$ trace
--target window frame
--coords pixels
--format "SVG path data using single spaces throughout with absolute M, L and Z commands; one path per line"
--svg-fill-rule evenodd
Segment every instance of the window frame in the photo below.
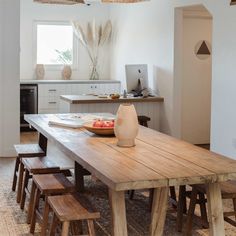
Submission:
M 34 21 L 33 26 L 33 58 L 34 70 L 37 63 L 37 26 L 40 25 L 66 25 L 70 26 L 71 25 L 69 21 L 40 21 L 36 20 L 38 21 Z M 71 67 L 73 71 L 74 70 L 78 69 L 78 40 L 73 32 L 73 45 L 72 51 L 73 59 Z M 44 64 L 45 69 L 51 71 L 60 71 L 62 68 L 64 64 L 58 64 L 60 65 L 55 64 L 51 64 L 51 65 Z

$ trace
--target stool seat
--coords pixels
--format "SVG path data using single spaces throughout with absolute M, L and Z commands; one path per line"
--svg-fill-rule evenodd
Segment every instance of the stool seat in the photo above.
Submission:
M 85 208 L 81 205 L 77 194 L 67 194 L 67 195 L 55 196 L 50 196 L 47 198 L 47 202 L 50 208 L 52 209 L 53 213 L 53 217 L 50 230 L 50 235 L 55 235 L 55 230 L 58 223 L 61 222 L 62 224 L 62 231 L 61 236 L 67 236 L 69 235 L 69 231 L 70 223 L 74 223 L 78 221 L 81 223 L 82 219 L 87 221 L 88 233 L 89 236 L 95 236 L 94 222 L 93 221 L 98 218 L 100 218 L 100 213 L 96 212 L 91 213 Z M 73 235 L 85 235 L 83 234 L 83 230 L 80 226 L 79 232 L 73 232 L 73 225 L 71 225 L 71 230 L 73 233 Z
M 56 194 L 60 194 L 64 192 L 69 193 L 67 192 L 72 192 L 76 189 L 74 189 L 74 185 L 66 178 L 64 174 L 60 173 L 56 173 L 54 174 L 47 174 L 37 175 L 33 175 L 33 180 L 39 190 L 40 190 L 41 194 L 45 195 Z
M 80 220 L 95 219 L 100 218 L 100 213 L 96 212 L 90 212 L 81 205 L 79 201 L 78 196 L 75 194 L 65 194 L 67 195 L 55 196 L 49 196 L 48 198 L 48 202 L 50 206 L 53 210 L 60 221 L 73 221 Z
M 56 195 L 60 194 L 71 193 L 75 191 L 74 185 L 66 178 L 64 174 L 60 173 L 56 173 L 52 174 L 33 175 L 33 181 L 30 199 L 30 202 L 28 211 L 27 222 L 31 222 L 30 229 L 30 233 L 34 234 L 36 221 L 37 217 L 41 223 L 41 234 L 42 236 L 46 235 L 47 224 L 48 222 L 49 206 L 47 200 L 48 196 Z M 40 213 L 39 208 L 39 204 L 40 196 L 44 196 L 45 198 L 45 203 L 43 211 L 43 215 Z
M 38 144 L 16 144 L 18 145 L 14 145 L 16 152 L 18 157 L 38 157 L 45 156 L 45 153 Z
M 221 182 L 220 185 L 222 198 L 225 199 L 232 198 L 236 198 L 236 181 L 229 181 L 225 182 Z M 205 195 L 206 193 L 206 188 L 204 184 L 197 184 L 199 185 L 194 185 L 194 187 L 196 187 L 198 191 L 203 192 Z
M 148 121 L 152 120 L 150 118 L 150 117 L 145 116 L 141 115 L 139 117 L 138 115 L 138 120 L 139 124 L 143 126 L 148 127 Z
M 26 158 L 22 158 L 21 163 L 23 165 L 23 169 L 25 169 L 25 171 L 22 189 L 21 191 L 20 202 L 20 206 L 22 210 L 24 209 L 26 197 L 26 194 L 29 193 L 28 186 L 29 179 L 31 178 L 31 175 L 41 174 L 60 173 L 60 167 L 56 165 L 46 156 L 44 157 Z
M 45 157 L 26 158 L 24 158 L 23 157 L 22 162 L 24 166 L 30 173 L 35 174 L 39 174 L 50 173 L 60 171 L 60 167 L 56 166 L 49 158 L 45 156 Z
M 23 166 L 21 162 L 21 159 L 24 157 L 30 158 L 39 157 L 45 156 L 46 154 L 39 145 L 40 144 L 16 144 L 18 145 L 14 145 L 17 155 L 15 163 L 14 173 L 13 174 L 12 191 L 15 191 L 16 189 L 17 182 L 18 182 L 17 201 L 18 203 L 20 200 L 22 186 L 23 176 Z M 18 177 L 19 175 L 19 180 L 18 181 Z

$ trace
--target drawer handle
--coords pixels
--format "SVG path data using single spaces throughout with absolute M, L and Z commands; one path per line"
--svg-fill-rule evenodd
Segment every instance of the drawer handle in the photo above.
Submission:
M 47 102 L 50 104 L 56 104 L 58 102 Z
M 52 92 L 56 92 L 58 90 L 54 89 L 50 89 L 47 91 Z

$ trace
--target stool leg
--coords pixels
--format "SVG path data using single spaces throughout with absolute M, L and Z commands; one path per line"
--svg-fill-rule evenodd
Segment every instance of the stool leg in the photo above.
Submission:
M 41 227 L 41 236 L 45 236 L 46 234 L 48 222 L 49 211 L 50 209 L 49 210 L 49 205 L 47 201 L 47 197 L 45 197 L 45 204 L 43 214 L 43 219 Z
M 55 213 L 53 213 L 52 224 L 51 222 L 50 231 L 50 236 L 54 236 L 55 235 L 55 231 L 58 223 L 58 220 Z
M 29 203 L 27 217 L 27 223 L 30 224 L 32 216 L 33 207 L 35 195 L 36 186 L 34 182 L 32 182 L 32 186 L 30 194 L 30 198 Z
M 173 199 L 176 203 L 177 201 L 175 187 L 174 186 L 170 186 L 170 195 L 171 199 Z M 176 208 L 176 205 L 174 204 L 171 205 L 173 206 L 171 207 Z
M 17 174 L 16 174 L 18 171 L 20 163 L 20 158 L 17 156 L 16 158 L 14 171 L 13 180 L 12 187 L 12 191 L 15 191 L 16 189 L 17 178 Z
M 153 199 L 154 193 L 154 189 L 152 188 L 150 189 L 149 190 L 149 210 L 151 213 L 152 209 Z
M 29 171 L 26 169 L 25 171 L 23 184 L 21 198 L 20 207 L 23 211 L 25 204 L 26 194 L 26 190 L 28 186 L 29 178 Z
M 204 193 L 199 192 L 199 194 L 198 192 L 199 197 L 201 216 L 202 224 L 204 228 L 209 228 L 209 225 L 207 216 L 206 203 L 206 199 Z
M 191 235 L 192 228 L 192 224 L 195 208 L 197 200 L 198 191 L 194 186 L 191 193 L 190 203 L 188 212 L 187 217 L 186 230 L 185 235 Z
M 66 221 L 64 221 L 62 225 L 62 231 L 61 236 L 68 236 L 69 232 L 69 228 L 70 222 Z
M 21 199 L 22 185 L 23 180 L 24 166 L 22 162 L 20 160 L 19 173 L 18 181 L 17 196 L 17 203 L 19 203 Z
M 95 236 L 95 232 L 93 220 L 87 220 L 88 228 L 89 236 Z
M 134 190 L 129 190 L 129 199 L 132 200 L 133 200 L 134 194 Z
M 179 189 L 179 195 L 177 207 L 177 230 L 178 232 L 182 232 L 183 220 L 183 215 L 185 210 L 186 200 L 186 186 L 180 186 Z
M 40 196 L 40 191 L 37 187 L 36 192 L 36 194 L 35 195 L 33 207 L 32 211 L 32 215 L 30 229 L 30 233 L 34 234 L 36 221 L 36 212 L 38 208 L 39 204 Z
M 236 198 L 233 198 L 232 200 L 233 202 L 233 204 L 235 216 L 236 219 Z
M 83 235 L 83 227 L 81 219 L 80 221 L 73 221 L 70 223 L 71 233 L 73 235 Z

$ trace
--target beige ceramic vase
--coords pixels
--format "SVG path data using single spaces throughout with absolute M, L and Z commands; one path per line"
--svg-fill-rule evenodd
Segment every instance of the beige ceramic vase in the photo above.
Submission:
M 65 80 L 69 80 L 71 78 L 72 72 L 71 66 L 67 65 L 64 65 L 62 72 L 62 78 Z
M 45 75 L 45 71 L 44 66 L 43 64 L 37 64 L 35 69 L 36 79 L 39 80 L 43 80 Z
M 115 136 L 117 137 L 118 141 L 117 145 L 121 147 L 130 147 L 135 146 L 135 139 L 138 133 L 138 123 L 137 114 L 135 108 L 133 104 L 121 104 L 118 110 L 114 128 Z

